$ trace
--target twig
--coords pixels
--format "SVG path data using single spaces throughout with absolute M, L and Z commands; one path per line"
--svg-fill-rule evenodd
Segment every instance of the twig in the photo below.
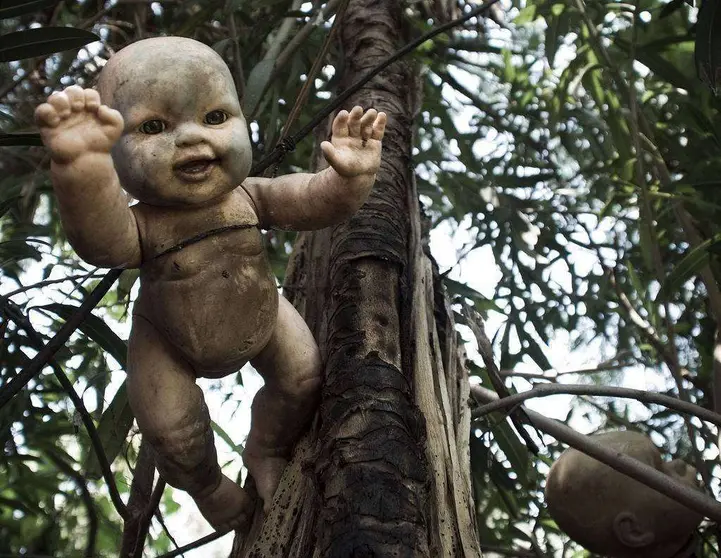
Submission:
M 507 370 L 499 370 L 500 377 L 517 377 L 533 379 L 539 379 L 553 381 L 560 377 L 570 375 L 587 375 L 622 369 L 632 365 L 628 363 L 618 362 L 618 356 L 605 363 L 602 363 L 595 367 L 584 368 L 559 372 L 556 372 L 555 369 L 548 369 L 543 372 L 539 373 L 516 371 L 511 369 Z
M 173 536 L 170 532 L 159 507 L 155 511 L 154 516 L 159 523 L 165 534 L 168 538 L 175 549 L 180 548 L 177 542 Z
M 155 558 L 173 558 L 182 554 L 190 550 L 193 550 L 220 538 L 228 533 L 234 531 L 231 529 L 221 531 L 217 531 L 201 538 L 184 546 L 167 553 L 158 556 Z
M 331 101 L 305 126 L 297 133 L 290 139 L 295 145 L 308 134 L 330 114 L 339 107 L 351 96 L 370 80 L 387 67 L 413 50 L 428 40 L 457 26 L 472 18 L 483 14 L 491 8 L 498 0 L 490 0 L 489 2 L 473 9 L 463 16 L 434 29 L 406 45 L 387 58 Z M 258 175 L 266 168 L 282 159 L 285 153 L 283 147 L 278 147 L 251 169 L 251 176 Z
M 339 23 L 348 5 L 349 0 L 341 0 L 341 4 L 338 9 L 335 19 L 318 54 L 315 59 L 311 68 L 307 75 L 307 78 L 300 91 L 284 125 L 279 138 L 276 143 L 276 147 L 282 144 L 296 120 L 318 73 L 324 61 L 332 40 L 339 25 Z
M 143 549 L 147 526 L 143 529 L 144 517 L 152 498 L 153 482 L 155 469 L 154 462 L 150 447 L 142 438 L 135 467 L 133 471 L 133 475 L 128 502 L 128 516 L 125 520 L 120 554 L 123 558 L 137 556 Z
M 28 366 L 9 382 L 5 385 L 0 393 L 0 410 L 37 375 L 42 371 L 45 366 L 49 363 L 53 356 L 65 343 L 78 328 L 112 286 L 123 271 L 120 269 L 111 269 L 85 299 L 75 313 L 71 315 L 51 340 L 37 353 Z
M 288 17 L 284 19 L 275 35 L 270 39 L 270 46 L 263 58 L 263 60 L 270 60 L 277 59 L 281 51 L 282 46 L 291 34 L 296 23 L 296 19 L 294 18 Z M 290 8 L 292 12 L 299 10 L 302 4 L 302 0 L 294 0 Z
M 664 285 L 665 281 L 663 262 L 656 232 L 654 211 L 650 203 L 648 185 L 645 179 L 641 139 L 644 134 L 653 145 L 651 130 L 642 112 L 638 110 L 638 100 L 635 90 L 623 77 L 617 67 L 612 64 L 611 58 L 591 18 L 585 8 L 584 0 L 574 0 L 575 5 L 583 19 L 596 52 L 606 65 L 612 74 L 615 86 L 626 99 L 631 113 L 630 124 L 636 157 L 635 168 L 636 181 L 640 189 L 642 224 L 645 228 L 651 244 L 651 257 L 653 268 L 660 285 Z M 683 377 L 675 341 L 675 333 L 671 315 L 668 295 L 662 289 L 662 298 L 669 359 L 666 363 L 679 393 L 680 398 L 689 401 L 689 396 L 683 382 Z M 710 474 L 704 464 L 701 454 L 694 441 L 696 434 L 692 424 L 684 418 L 686 430 L 690 439 L 694 462 L 702 477 L 706 488 L 710 490 Z M 639 8 L 638 0 L 634 4 L 631 51 L 633 58 L 637 41 Z M 664 176 L 668 187 L 671 183 L 665 164 L 660 164 L 655 159 L 654 165 L 659 181 Z M 682 202 L 678 201 L 673 206 L 678 218 L 680 211 L 684 211 Z M 690 230 L 685 229 L 683 219 L 679 222 L 688 240 Z M 636 73 L 632 62 L 629 69 L 632 78 Z M 707 285 L 707 289 L 719 289 L 713 280 L 711 285 Z M 721 316 L 713 315 L 718 327 Z
M 661 356 L 666 365 L 670 368 L 674 365 L 674 355 L 667 350 L 666 346 L 650 323 L 641 316 L 625 293 L 622 290 L 616 278 L 615 270 L 608 268 L 607 273 L 611 285 L 615 290 L 620 303 L 627 315 L 629 319 L 639 330 L 647 340 Z
M 607 448 L 594 441 L 592 437 L 584 436 L 561 422 L 546 417 L 529 409 L 525 409 L 535 425 L 541 430 L 570 446 L 657 491 L 716 522 L 721 522 L 721 503 L 705 494 L 652 467 L 629 456 Z M 489 402 L 497 400 L 498 396 L 492 391 L 476 385 L 470 387 L 473 396 L 480 401 Z
M 154 489 L 151 495 L 150 500 L 141 521 L 141 528 L 139 534 L 142 538 L 142 543 L 136 547 L 136 553 L 134 558 L 142 558 L 143 552 L 144 542 L 149 530 L 151 522 L 156 510 L 159 508 L 160 501 L 164 492 L 166 485 L 166 481 L 159 477 Z
M 481 544 L 481 551 L 487 552 L 509 556 L 515 558 L 533 558 L 537 555 L 535 553 L 524 549 L 506 548 L 498 546 L 488 545 Z
M 87 510 L 88 520 L 88 536 L 84 556 L 87 558 L 94 558 L 96 555 L 96 544 L 98 528 L 98 517 L 96 508 L 87 484 L 85 477 L 53 452 L 47 451 L 46 454 L 54 463 L 61 472 L 73 479 L 81 492 L 81 496 Z
M 229 29 L 232 37 L 234 71 L 236 89 L 239 98 L 242 99 L 245 93 L 245 81 L 239 42 L 238 37 L 237 26 L 235 20 L 235 15 L 232 10 L 228 10 Z M 228 6 L 232 5 L 229 1 Z
M 318 10 L 318 14 L 311 19 L 303 28 L 299 30 L 293 38 L 288 43 L 285 49 L 278 55 L 274 71 L 275 75 L 297 52 L 299 47 L 308 37 L 313 31 L 319 27 L 319 20 L 328 20 L 335 10 L 341 0 L 330 0 L 326 5 Z M 341 7 L 335 15 L 337 20 L 342 14 Z
M 503 381 L 494 360 L 492 345 L 485 332 L 483 319 L 475 309 L 468 306 L 465 302 L 461 302 L 462 307 L 468 326 L 471 330 L 476 338 L 478 349 L 486 366 L 489 378 L 493 387 L 496 392 L 502 399 L 506 399 L 511 395 Z M 524 424 L 534 428 L 533 424 L 523 410 L 516 409 L 510 412 L 509 418 L 530 451 L 536 455 L 539 453 L 538 447 L 523 427 Z
M 717 330 L 715 340 L 713 355 L 713 369 L 714 373 L 713 382 L 713 392 L 714 410 L 721 413 L 721 330 Z
M 64 282 L 79 280 L 84 281 L 91 278 L 96 277 L 96 270 L 94 270 L 83 274 L 71 275 L 61 278 L 44 280 L 33 284 L 24 286 L 8 293 L 4 295 L 7 299 L 33 289 Z
M 120 496 L 110 465 L 91 415 L 85 407 L 81 397 L 76 392 L 71 382 L 53 356 L 55 350 L 47 358 L 47 362 L 43 363 L 41 370 L 48 362 L 62 387 L 67 393 L 80 416 L 88 434 L 102 472 L 103 477 L 107 485 L 110 497 L 117 512 L 123 519 L 127 518 L 128 512 L 125 504 Z M 39 355 L 56 339 L 57 335 L 44 348 L 42 338 L 29 321 L 15 305 L 4 297 L 0 297 L 0 303 L 5 314 L 25 330 L 29 338 L 38 348 L 43 347 L 38 354 Z M 0 397 L 4 396 L 7 391 L 20 375 L 18 375 L 3 387 Z
M 611 386 L 602 386 L 579 384 L 540 384 L 527 391 L 510 395 L 476 409 L 472 413 L 472 418 L 477 419 L 491 412 L 517 405 L 528 399 L 544 397 L 557 394 L 602 396 L 636 400 L 640 402 L 661 405 L 687 415 L 695 416 L 721 427 L 721 414 L 677 398 L 657 393 L 634 389 Z

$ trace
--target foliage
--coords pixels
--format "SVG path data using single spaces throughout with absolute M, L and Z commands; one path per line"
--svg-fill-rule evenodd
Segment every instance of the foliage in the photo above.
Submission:
M 423 73 L 423 105 L 412 162 L 430 226 L 469 231 L 465 254 L 481 248 L 490 252 L 502 275 L 491 296 L 482 295 L 444 269 L 447 291 L 504 320 L 494 339 L 502 370 L 525 373 L 528 381 L 558 380 L 549 343 L 567 331 L 573 347 L 592 353 L 593 365 L 607 365 L 583 377 L 598 382 L 633 382 L 648 369 L 661 392 L 676 393 L 673 370 L 693 401 L 711 407 L 714 339 L 719 318 L 708 295 L 719 275 L 718 187 L 721 104 L 695 74 L 694 49 L 697 35 L 718 42 L 696 9 L 681 1 L 638 0 L 636 4 L 599 0 L 512 0 L 496 11 L 498 22 L 480 21 L 426 43 L 410 57 Z M 0 151 L 0 258 L 2 262 L 0 387 L 25 367 L 38 349 L 30 333 L 8 318 L 7 304 L 17 305 L 46 342 L 102 275 L 75 258 L 61 231 L 47 173 L 47 158 L 33 133 L 32 110 L 52 91 L 75 82 L 89 86 L 104 60 L 122 45 L 144 35 L 171 34 L 191 36 L 212 45 L 228 61 L 250 117 L 255 160 L 275 146 L 299 90 L 322 45 L 328 17 L 340 2 L 178 0 L 161 4 L 25 1 L 0 9 L 0 56 L 8 60 L 25 54 L 2 49 L 38 27 L 57 39 L 44 50 L 25 51 L 31 57 L 0 64 L 0 135 Z M 0 411 L 0 552 L 71 556 L 85 551 L 104 556 L 118 548 L 122 522 L 112 505 L 76 410 L 53 374 L 45 372 Z M 480 424 L 470 443 L 481 544 L 520 555 L 525 548 L 535 556 L 571 555 L 574 550 L 543 510 L 542 483 L 551 459 L 563 448 L 549 440 L 540 457 L 529 455 L 511 428 L 498 418 Z M 92 316 L 55 357 L 92 413 L 122 496 L 126 495 L 137 453 L 122 387 L 123 335 L 137 275 L 126 271 Z M 589 418 L 597 427 L 624 425 L 652 432 L 667 452 L 691 456 L 692 444 L 678 415 L 656 407 L 647 411 L 611 401 L 579 402 L 570 410 L 567 421 Z M 334 45 L 294 128 L 308 123 L 334 92 L 344 59 Z M 281 280 L 294 235 L 276 230 L 266 234 L 274 270 Z M 305 140 L 277 166 L 278 174 L 307 167 L 313 155 L 313 141 Z M 418 3 L 408 3 L 409 27 L 418 35 L 439 22 Z M 708 429 L 696 429 L 694 443 L 706 457 L 718 455 Z M 720 470 L 709 461 L 703 471 L 718 497 Z M 714 530 L 704 525 L 705 556 L 713 556 Z M 91 31 L 100 42 L 57 43 L 88 36 Z M 709 49 L 703 63 L 712 68 L 718 52 Z M 482 379 L 486 371 L 471 361 L 471 371 Z M 167 549 L 167 538 L 152 543 L 158 552 Z

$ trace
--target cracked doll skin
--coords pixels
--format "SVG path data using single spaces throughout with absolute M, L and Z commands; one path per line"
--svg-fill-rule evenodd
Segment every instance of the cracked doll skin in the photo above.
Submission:
M 693 534 L 703 518 L 697 513 L 575 449 L 569 448 L 561 454 L 550 470 L 545 489 L 546 501 L 550 513 L 560 527 L 568 536 L 594 553 L 615 558 L 685 558 L 693 552 Z M 660 453 L 649 437 L 641 433 L 629 431 L 614 431 L 593 435 L 593 439 L 607 448 L 634 458 L 697 490 L 696 470 L 679 459 L 664 462 Z
M 51 174 L 64 229 L 77 254 L 88 263 L 108 267 L 140 268 L 140 293 L 134 307 L 128 358 L 127 382 L 129 399 L 141 432 L 153 447 L 159 472 L 168 483 L 191 494 L 204 517 L 217 529 L 242 526 L 251 514 L 249 497 L 235 482 L 220 473 L 208 411 L 196 377 L 217 378 L 235 373 L 249 360 L 266 381 L 252 403 L 252 423 L 243 458 L 267 510 L 293 447 L 308 424 L 317 404 L 321 380 L 321 360 L 315 340 L 300 315 L 279 293 L 262 244 L 260 228 L 312 230 L 336 224 L 350 217 L 367 199 L 378 169 L 387 115 L 358 107 L 338 113 L 332 125 L 332 140 L 320 145 L 330 167 L 316 174 L 295 174 L 271 178 L 247 177 L 251 163 L 251 145 L 231 75 L 222 59 L 210 48 L 191 39 L 170 37 L 141 40 L 117 52 L 102 69 L 96 90 L 73 86 L 52 95 L 36 111 L 36 120 L 51 157 Z M 139 201 L 130 207 L 126 191 Z

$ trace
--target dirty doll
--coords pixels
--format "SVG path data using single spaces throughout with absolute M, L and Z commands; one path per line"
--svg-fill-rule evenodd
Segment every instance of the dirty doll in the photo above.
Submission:
M 95 90 L 73 86 L 52 95 L 35 111 L 43 142 L 50 152 L 52 180 L 67 237 L 79 256 L 94 266 L 140 268 L 140 292 L 134 307 L 129 346 L 127 380 L 129 400 L 141 431 L 154 450 L 159 471 L 168 483 L 189 493 L 206 519 L 216 528 L 240 525 L 249 518 L 249 498 L 240 486 L 220 473 L 208 411 L 196 377 L 219 378 L 236 372 L 249 360 L 266 382 L 253 401 L 251 428 L 243 458 L 267 510 L 291 452 L 315 410 L 321 381 L 319 350 L 308 327 L 290 303 L 279 294 L 261 240 L 260 228 L 306 230 L 323 228 L 346 220 L 364 203 L 376 178 L 386 120 L 386 114 L 358 107 L 338 113 L 332 125 L 332 139 L 320 145 L 330 167 L 316 174 L 293 174 L 270 179 L 247 176 L 251 165 L 251 143 L 230 72 L 221 58 L 210 48 L 189 38 L 167 37 L 138 41 L 115 54 L 103 68 Z M 126 191 L 139 202 L 129 207 Z
M 693 534 L 702 519 L 700 515 L 679 503 L 575 449 L 569 447 L 552 466 L 546 483 L 545 494 L 549 512 L 562 530 L 587 549 L 600 555 L 615 558 L 686 558 L 693 553 L 694 541 Z M 663 461 L 661 454 L 647 435 L 631 431 L 613 431 L 591 436 L 594 441 L 615 452 L 635 458 L 693 489 L 698 490 L 695 469 L 680 460 Z

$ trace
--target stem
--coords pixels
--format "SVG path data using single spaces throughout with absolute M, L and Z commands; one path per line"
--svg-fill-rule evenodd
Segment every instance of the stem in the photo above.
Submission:
M 79 414 L 88 434 L 102 472 L 103 477 L 106 482 L 111 500 L 118 514 L 125 520 L 128 515 L 128 510 L 120 495 L 107 457 L 104 450 L 103 445 L 91 416 L 84 405 L 82 398 L 78 395 L 69 379 L 53 356 L 55 350 L 47 357 L 49 361 L 42 364 L 41 369 L 49 363 L 57 379 L 70 398 L 75 408 Z M 42 339 L 40 335 L 19 309 L 4 297 L 0 297 L 0 303 L 7 316 L 26 331 L 29 338 L 38 348 L 42 347 L 38 356 L 56 339 L 59 333 L 44 348 Z M 18 375 L 4 387 L 0 397 L 4 396 L 6 392 L 21 375 Z M 30 367 L 37 358 L 32 361 Z
M 426 41 L 459 25 L 472 18 L 483 14 L 491 8 L 498 0 L 490 0 L 489 2 L 473 9 L 463 16 L 434 29 L 408 44 L 389 56 L 367 74 L 349 87 L 330 102 L 305 126 L 291 138 L 292 144 L 296 144 L 307 135 L 330 114 L 339 107 L 365 84 L 391 64 L 414 50 Z M 285 149 L 280 146 L 275 148 L 272 152 L 251 169 L 250 176 L 256 176 L 269 166 L 281 160 L 285 153 Z
M 142 438 L 133 474 L 133 478 L 128 501 L 128 516 L 124 524 L 120 556 L 125 557 L 133 557 L 142 552 L 147 531 L 143 532 L 143 523 L 144 515 L 150 503 L 155 469 L 152 455 L 149 445 Z
M 610 386 L 602 386 L 579 384 L 541 384 L 525 392 L 510 395 L 478 408 L 473 411 L 472 416 L 475 420 L 492 412 L 517 405 L 528 399 L 544 397 L 557 394 L 602 396 L 636 400 L 648 404 L 656 404 L 665 406 L 683 414 L 697 417 L 721 427 L 721 415 L 698 405 L 666 395 L 640 390 Z
M 595 50 L 611 72 L 615 88 L 625 97 L 631 113 L 630 124 L 636 159 L 635 173 L 637 182 L 641 191 L 641 201 L 642 223 L 646 228 L 651 247 L 653 270 L 660 285 L 664 284 L 665 275 L 662 258 L 655 225 L 655 216 L 649 198 L 648 186 L 645 180 L 641 134 L 641 128 L 649 141 L 653 143 L 651 130 L 638 108 L 638 100 L 632 85 L 628 84 L 619 71 L 613 64 L 609 55 L 599 36 L 595 26 L 585 9 L 584 0 L 573 0 L 585 23 Z M 667 365 L 679 392 L 679 397 L 687 401 L 691 400 L 683 383 L 683 376 L 679 361 L 673 324 L 671 318 L 668 295 L 664 292 L 662 303 L 664 310 L 664 320 L 666 328 L 668 360 Z M 711 480 L 709 472 L 705 466 L 700 452 L 695 443 L 696 433 L 692 424 L 685 418 L 685 426 L 690 440 L 695 464 L 708 488 Z M 667 187 L 671 184 L 667 169 L 655 160 L 655 165 L 659 180 L 665 177 Z M 634 2 L 632 48 L 635 49 L 637 31 L 638 1 Z M 682 208 L 682 204 L 679 200 L 674 205 L 677 215 Z M 635 74 L 632 63 L 629 71 L 632 78 Z M 688 238 L 688 232 L 681 221 L 682 228 Z M 720 316 L 714 316 L 718 325 Z M 664 168 L 659 175 L 659 166 Z M 710 288 L 718 288 L 714 283 Z M 630 52 L 633 60 L 634 50 Z
M 73 467 L 58 456 L 51 452 L 45 453 L 61 472 L 73 479 L 80 490 L 82 499 L 87 510 L 88 520 L 88 536 L 84 556 L 87 558 L 92 558 L 96 556 L 96 544 L 98 528 L 98 517 L 92 497 L 87 484 L 87 480 L 77 471 Z
M 65 344 L 70 337 L 79 327 L 112 286 L 123 270 L 119 269 L 111 269 L 85 299 L 78 309 L 63 325 L 51 340 L 44 346 L 39 351 L 27 367 L 3 387 L 0 397 L 0 410 L 35 377 L 40 373 L 51 360 L 56 352 Z
M 721 503 L 701 492 L 690 487 L 644 463 L 629 456 L 604 447 L 590 437 L 581 434 L 561 422 L 546 417 L 526 408 L 526 412 L 538 428 L 557 439 L 653 489 L 716 522 L 721 522 Z M 475 385 L 470 388 L 473 396 L 484 402 L 491 402 L 497 400 L 498 396 L 490 390 Z
M 232 531 L 230 528 L 229 530 L 217 531 L 201 538 L 193 542 L 157 557 L 155 558 L 173 558 L 182 554 L 190 550 L 198 548 L 218 539 Z
M 485 332 L 484 322 L 479 312 L 462 301 L 463 314 L 466 318 L 467 325 L 471 330 L 476 339 L 479 352 L 486 366 L 488 376 L 495 391 L 503 400 L 511 396 L 494 361 L 492 345 Z M 533 424 L 525 413 L 519 409 L 511 411 L 509 418 L 516 430 L 523 439 L 527 447 L 534 455 L 538 455 L 539 449 L 522 425 L 527 425 L 533 428 Z

